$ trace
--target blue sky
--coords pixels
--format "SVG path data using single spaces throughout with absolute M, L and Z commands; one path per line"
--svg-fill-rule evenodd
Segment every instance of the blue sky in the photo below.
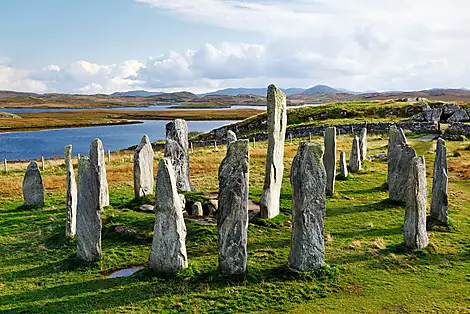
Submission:
M 110 93 L 117 91 L 140 89 L 169 91 L 182 90 L 201 92 L 229 87 L 261 87 L 273 82 L 285 87 L 306 87 L 321 84 L 357 90 L 407 90 L 437 87 L 470 87 L 470 58 L 467 53 L 470 41 L 467 12 L 470 4 L 463 0 L 448 2 L 437 0 L 396 1 L 339 0 L 244 1 L 240 0 L 7 0 L 0 3 L 0 89 L 41 92 Z

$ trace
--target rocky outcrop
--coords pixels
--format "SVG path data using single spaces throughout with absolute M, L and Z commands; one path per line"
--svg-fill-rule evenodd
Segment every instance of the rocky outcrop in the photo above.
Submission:
M 226 157 L 221 163 L 218 174 L 219 180 L 219 195 L 217 220 L 218 238 L 219 268 L 220 272 L 224 275 L 237 275 L 242 274 L 246 271 L 247 251 L 248 207 L 249 179 L 249 169 L 248 140 L 239 140 L 229 145 Z
M 469 115 L 465 109 L 459 109 L 449 118 L 446 120 L 451 123 L 456 122 L 465 122 L 470 120 L 470 119 Z
M 322 145 L 318 143 L 307 143 L 305 142 L 300 144 L 297 154 L 293 161 L 291 171 L 292 199 L 292 227 L 291 248 L 289 256 L 289 267 L 302 271 L 312 271 L 321 267 L 324 263 L 324 221 L 326 210 L 326 195 L 327 175 L 322 161 L 323 149 Z
M 274 85 L 269 85 L 268 90 L 267 101 L 268 105 L 267 109 L 268 137 L 268 147 L 266 161 L 266 171 L 263 192 L 260 201 L 261 217 L 266 218 L 275 218 L 279 213 L 280 191 L 282 182 L 284 167 L 283 161 L 284 157 L 284 146 L 287 123 L 286 98 L 285 94 Z

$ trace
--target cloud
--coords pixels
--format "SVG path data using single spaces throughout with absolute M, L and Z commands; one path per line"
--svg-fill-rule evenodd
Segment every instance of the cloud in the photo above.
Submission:
M 44 82 L 38 80 L 34 80 L 29 78 L 30 71 L 21 69 L 17 69 L 7 65 L 5 65 L 0 62 L 0 90 L 11 90 L 29 92 L 42 92 L 48 90 Z

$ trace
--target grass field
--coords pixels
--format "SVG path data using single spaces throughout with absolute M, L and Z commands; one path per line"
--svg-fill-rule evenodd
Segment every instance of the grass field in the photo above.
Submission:
M 287 266 L 291 232 L 290 223 L 291 191 L 289 181 L 290 166 L 297 149 L 298 140 L 286 144 L 284 180 L 281 199 L 282 215 L 272 220 L 261 220 L 249 226 L 248 267 L 246 278 L 242 281 L 219 277 L 217 270 L 216 227 L 187 222 L 187 244 L 190 267 L 171 278 L 160 278 L 145 269 L 128 278 L 105 279 L 105 275 L 114 270 L 135 265 L 146 265 L 151 245 L 154 215 L 121 208 L 132 199 L 132 165 L 129 152 L 116 153 L 107 168 L 112 207 L 106 208 L 103 217 L 103 261 L 90 265 L 79 264 L 74 258 L 76 247 L 74 241 L 65 239 L 65 169 L 61 160 L 47 160 L 44 178 L 46 189 L 46 207 L 34 210 L 21 210 L 21 183 L 27 163 L 10 163 L 10 173 L 0 175 L 0 311 L 19 313 L 101 312 L 170 313 L 188 312 L 205 313 L 290 311 L 296 313 L 413 313 L 418 312 L 461 313 L 470 312 L 470 171 L 470 152 L 464 143 L 448 143 L 450 178 L 449 186 L 451 230 L 433 230 L 429 233 L 431 245 L 425 250 L 406 252 L 403 248 L 403 229 L 404 207 L 388 202 L 383 185 L 386 180 L 387 165 L 385 161 L 365 162 L 364 170 L 345 181 L 337 181 L 335 196 L 327 199 L 326 235 L 326 265 L 320 272 L 303 274 L 289 270 Z M 221 147 L 218 152 L 208 149 L 196 149 L 191 156 L 191 179 L 196 188 L 204 192 L 217 191 L 217 169 L 226 152 Z M 250 198 L 259 199 L 262 189 L 266 143 L 257 143 L 257 148 L 250 148 Z M 433 144 L 411 140 L 411 146 L 426 158 L 429 192 L 431 187 L 432 167 L 434 155 Z M 386 152 L 387 138 L 379 135 L 369 137 L 369 155 Z M 338 150 L 350 152 L 352 136 L 341 135 L 338 139 Z M 128 233 L 117 233 L 116 226 L 127 226 Z M 160 151 L 156 155 L 155 166 L 162 155 Z

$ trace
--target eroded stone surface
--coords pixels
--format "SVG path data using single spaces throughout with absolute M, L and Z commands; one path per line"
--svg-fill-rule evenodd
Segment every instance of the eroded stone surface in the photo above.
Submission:
M 363 128 L 360 135 L 359 141 L 360 151 L 360 155 L 361 161 L 363 161 L 367 159 L 367 128 Z
M 347 166 L 346 160 L 346 156 L 345 152 L 341 152 L 340 155 L 340 173 L 342 178 L 344 179 L 348 177 L 349 176 L 349 172 Z
M 402 128 L 397 128 L 395 124 L 390 127 L 389 134 L 388 151 L 388 155 L 389 155 L 392 148 L 399 145 L 407 145 L 407 141 L 406 137 Z
M 218 174 L 219 180 L 219 196 L 217 221 L 218 237 L 219 269 L 222 274 L 227 275 L 233 275 L 242 274 L 246 271 L 247 249 L 248 208 L 249 170 L 248 140 L 239 140 L 230 144 L 228 148 L 227 154 L 220 166 Z
M 323 153 L 323 146 L 319 143 L 304 143 L 299 144 L 299 149 L 296 156 L 293 161 L 291 171 L 292 199 L 292 226 L 291 249 L 289 257 L 289 267 L 303 271 L 312 271 L 321 267 L 324 263 L 324 221 L 326 210 L 326 195 L 327 175 L 322 161 Z
M 447 153 L 445 140 L 441 139 L 437 139 L 436 156 L 434 164 L 434 169 L 432 190 L 432 194 L 431 211 L 430 216 L 441 224 L 444 225 L 448 225 L 448 169 L 446 153 Z
M 141 142 L 137 147 L 134 153 L 134 195 L 136 198 L 151 194 L 153 194 L 154 190 L 154 181 L 153 166 L 154 152 L 150 141 L 147 135 L 143 135 Z
M 69 145 L 64 148 L 64 158 L 66 169 L 66 235 L 70 237 L 75 236 L 76 232 L 76 226 L 77 204 L 77 188 L 73 166 L 72 161 L 72 145 Z
M 334 194 L 334 189 L 335 183 L 337 159 L 336 156 L 336 127 L 330 127 L 325 130 L 324 139 L 324 149 L 323 161 L 327 176 L 326 194 L 330 196 Z
M 157 175 L 156 192 L 156 203 L 155 207 L 156 217 L 154 228 L 154 234 L 151 253 L 149 259 L 149 267 L 159 272 L 168 273 L 173 273 L 188 266 L 188 261 L 185 242 L 186 236 L 186 228 L 181 208 L 182 208 L 176 185 L 176 176 L 170 158 L 164 158 L 159 162 Z
M 279 213 L 280 192 L 284 168 L 283 160 L 284 156 L 284 146 L 287 123 L 286 98 L 285 94 L 273 84 L 268 87 L 267 103 L 268 147 L 266 161 L 266 173 L 263 191 L 260 201 L 261 215 L 264 218 L 271 218 L 276 217 Z
M 404 232 L 405 246 L 406 246 L 412 249 L 418 249 L 425 248 L 429 243 L 428 236 L 426 230 L 426 218 L 427 196 L 426 170 L 424 156 L 414 157 L 411 162 L 407 193 L 406 210 L 404 226 Z
M 32 161 L 28 166 L 24 177 L 22 187 L 23 191 L 24 203 L 25 206 L 36 207 L 40 207 L 44 205 L 44 186 L 40 170 L 38 165 L 36 161 Z
M 101 231 L 102 227 L 101 216 L 101 201 L 100 191 L 101 184 L 99 175 L 97 173 L 98 171 L 89 157 L 82 157 L 79 162 L 78 166 L 79 186 L 77 209 L 76 238 L 77 242 L 77 258 L 89 262 L 99 261 L 102 257 L 101 244 Z
M 398 145 L 393 148 L 390 153 L 388 157 L 388 178 L 389 196 L 391 200 L 399 202 L 406 202 L 408 185 L 408 180 L 410 172 L 410 168 L 412 159 L 416 157 L 416 153 L 414 149 L 407 146 Z
M 237 141 L 237 137 L 235 133 L 233 131 L 229 130 L 227 132 L 227 138 L 226 140 L 227 146 L 231 143 L 235 141 Z
M 92 173 L 98 177 L 99 182 L 100 204 L 101 208 L 106 207 L 104 206 L 109 206 L 109 198 L 108 185 L 106 176 L 105 155 L 103 145 L 100 139 L 95 139 L 90 146 L 90 156 L 89 158 L 94 169 Z
M 349 165 L 350 171 L 353 173 L 360 171 L 362 168 L 361 156 L 360 149 L 359 139 L 356 135 L 353 140 L 352 149 L 350 156 Z
M 453 122 L 465 122 L 470 120 L 470 118 L 466 110 L 464 109 L 459 109 L 450 117 L 449 117 L 447 121 L 452 123 Z
M 164 157 L 170 158 L 175 172 L 177 189 L 179 191 L 193 191 L 195 190 L 190 183 L 190 156 L 188 148 L 188 129 L 186 121 L 181 119 L 177 119 L 166 124 L 166 141 Z

